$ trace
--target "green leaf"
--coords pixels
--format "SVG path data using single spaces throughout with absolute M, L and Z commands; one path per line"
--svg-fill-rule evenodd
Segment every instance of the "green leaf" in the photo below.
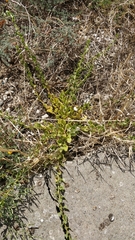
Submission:
M 60 147 L 60 151 L 62 152 L 63 151 L 67 152 L 65 151 L 68 151 L 68 145 L 64 144 Z
M 71 135 L 72 134 L 68 134 L 66 141 L 67 139 L 67 143 L 71 143 L 72 140 Z

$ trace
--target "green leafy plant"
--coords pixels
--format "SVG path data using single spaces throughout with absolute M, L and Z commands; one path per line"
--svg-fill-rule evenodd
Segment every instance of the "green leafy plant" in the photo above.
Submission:
M 61 168 L 66 159 L 65 154 L 68 150 L 69 145 L 80 129 L 78 126 L 79 125 L 78 120 L 82 119 L 83 108 L 76 106 L 76 95 L 77 91 L 86 79 L 86 75 L 88 76 L 91 72 L 91 68 L 90 64 L 84 64 L 84 60 L 88 47 L 88 43 L 81 57 L 77 67 L 73 74 L 69 80 L 67 89 L 65 91 L 61 91 L 59 95 L 50 92 L 50 88 L 44 77 L 42 70 L 35 56 L 28 47 L 25 43 L 23 36 L 16 25 L 14 16 L 9 12 L 6 13 L 11 17 L 15 27 L 17 36 L 20 38 L 21 43 L 21 47 L 24 51 L 18 49 L 18 53 L 24 66 L 26 70 L 26 76 L 30 84 L 34 91 L 35 95 L 39 101 L 43 106 L 48 114 L 53 115 L 52 121 L 36 122 L 32 124 L 27 125 L 24 123 L 24 127 L 33 131 L 40 131 L 40 144 L 38 141 L 34 146 L 33 150 L 31 151 L 30 162 L 27 158 L 28 154 L 25 155 L 21 161 L 19 157 L 15 164 L 13 159 L 13 164 L 8 167 L 9 155 L 6 164 L 9 170 L 13 168 L 12 172 L 11 177 L 8 177 L 8 183 L 6 178 L 5 188 L 1 190 L 5 192 L 1 200 L 1 212 L 3 217 L 3 212 L 5 208 L 5 204 L 11 200 L 11 206 L 9 203 L 9 209 L 7 212 L 8 216 L 6 217 L 10 219 L 14 216 L 13 208 L 17 205 L 13 203 L 18 199 L 13 200 L 13 195 L 15 190 L 19 187 L 18 194 L 18 198 L 22 199 L 23 193 L 22 188 L 25 177 L 27 179 L 26 175 L 30 173 L 33 169 L 46 169 L 50 167 L 55 167 L 55 176 L 57 207 L 63 230 L 65 235 L 65 239 L 72 239 L 71 237 L 68 219 L 65 212 L 67 209 L 64 204 L 64 190 L 62 173 Z M 36 77 L 40 82 L 43 88 L 47 90 L 48 96 L 48 103 L 46 103 L 42 100 L 38 91 L 38 87 L 34 81 L 33 74 L 33 70 Z M 7 149 L 7 153 L 10 154 L 11 152 L 12 159 L 15 154 L 23 154 L 22 152 L 12 149 Z M 23 125 L 23 123 L 17 120 L 15 124 Z M 85 69 L 89 69 L 88 73 L 84 76 L 83 72 L 87 70 Z M 32 71 L 30 65 L 30 61 L 32 66 Z M 6 173 L 5 177 L 10 175 Z M 6 188 L 10 189 L 7 192 Z M 22 182 L 20 187 L 20 182 Z
M 107 47 L 103 52 L 100 52 L 93 57 L 90 52 L 90 40 L 86 41 L 84 49 L 78 57 L 78 61 L 70 74 L 65 81 L 65 84 L 61 90 L 54 90 L 48 79 L 40 61 L 32 45 L 25 38 L 24 33 L 17 23 L 14 14 L 10 11 L 6 11 L 7 16 L 11 21 L 14 27 L 15 35 L 19 40 L 16 46 L 16 53 L 20 65 L 24 70 L 25 81 L 28 85 L 33 95 L 33 99 L 39 103 L 47 117 L 44 119 L 36 119 L 32 120 L 19 114 L 15 117 L 6 112 L 0 111 L 1 123 L 0 128 L 0 180 L 2 184 L 0 188 L 0 209 L 1 223 L 9 226 L 10 231 L 15 237 L 15 229 L 14 225 L 17 221 L 19 228 L 26 227 L 23 223 L 23 218 L 21 214 L 21 206 L 25 206 L 27 197 L 32 196 L 32 190 L 29 184 L 29 180 L 33 174 L 50 170 L 53 171 L 55 178 L 55 187 L 56 207 L 64 234 L 66 240 L 72 239 L 69 223 L 67 213 L 68 209 L 65 204 L 65 189 L 63 177 L 63 172 L 64 164 L 68 159 L 68 154 L 71 147 L 79 136 L 87 136 L 89 146 L 93 146 L 97 144 L 101 144 L 103 140 L 114 138 L 122 142 L 127 141 L 134 145 L 134 137 L 132 133 L 127 134 L 130 128 L 134 129 L 134 124 L 130 116 L 119 119 L 116 113 L 117 108 L 121 114 L 127 107 L 129 102 L 134 100 L 134 87 L 132 84 L 132 89 L 128 91 L 128 101 L 126 101 L 126 93 L 119 95 L 120 84 L 115 91 L 116 85 L 112 86 L 112 90 L 116 93 L 107 101 L 99 97 L 95 100 L 90 101 L 88 104 L 79 102 L 78 97 L 80 90 L 91 76 L 94 69 L 94 61 L 99 60 L 104 54 L 104 58 L 111 48 L 111 46 Z M 67 40 L 67 44 L 71 46 L 72 34 L 72 27 L 64 24 L 58 18 L 56 22 L 52 21 L 49 27 L 49 31 L 52 31 L 51 24 L 57 26 L 61 22 L 60 28 L 53 29 L 53 34 L 58 38 L 57 44 Z M 21 131 L 25 132 L 30 131 L 34 137 L 34 141 L 30 140 L 29 146 Z M 94 6 L 101 7 L 105 7 L 110 5 L 110 0 L 106 1 L 93 1 Z M 54 52 L 49 49 L 51 54 L 47 62 L 52 71 L 51 65 Z M 54 1 L 54 4 L 60 4 L 64 1 Z M 16 144 L 16 138 L 19 134 L 19 144 Z M 7 123 L 11 124 L 12 128 L 7 128 Z M 109 116 L 108 112 L 111 107 L 112 112 Z M 42 93 L 46 93 L 46 97 L 42 97 Z M 41 5 L 47 4 L 40 1 Z M 52 0 L 46 3 L 52 4 Z M 9 59 L 5 57 L 7 63 Z M 58 53 L 57 48 L 55 57 Z M 94 114 L 97 109 L 97 115 Z M 87 111 L 91 112 L 88 115 Z M 5 237 L 8 235 L 5 232 Z
M 56 191 L 56 197 L 58 205 L 56 207 L 59 217 L 61 221 L 62 226 L 65 237 L 65 240 L 72 240 L 72 236 L 71 238 L 69 223 L 67 215 L 64 213 L 67 211 L 69 211 L 67 207 L 65 205 L 65 199 L 64 195 L 65 191 L 64 182 L 62 173 L 61 166 L 57 165 L 55 168 L 55 175 Z

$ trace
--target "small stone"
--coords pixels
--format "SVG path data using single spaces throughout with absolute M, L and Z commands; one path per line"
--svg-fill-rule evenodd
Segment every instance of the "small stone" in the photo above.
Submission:
M 36 114 L 39 114 L 40 112 L 39 108 L 38 110 L 37 108 Z
M 112 221 L 113 223 L 114 219 L 115 219 L 113 214 L 109 214 L 108 217 L 111 223 Z
M 5 95 L 7 94 L 3 95 L 3 100 L 5 101 L 7 99 L 7 95 Z
M 42 119 L 45 119 L 49 117 L 49 116 L 50 115 L 46 114 L 42 116 Z
M 3 84 L 6 84 L 8 79 L 7 77 L 3 79 Z
M 10 112 L 10 108 L 9 107 L 5 110 L 8 112 Z
M 4 100 L 0 99 L 0 106 L 2 106 L 4 102 L 2 101 Z

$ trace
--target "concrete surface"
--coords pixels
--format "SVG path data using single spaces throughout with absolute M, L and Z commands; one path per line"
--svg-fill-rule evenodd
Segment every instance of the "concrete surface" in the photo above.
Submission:
M 70 172 L 70 176 L 66 170 L 64 170 L 64 177 L 66 184 L 66 191 L 65 196 L 67 201 L 66 204 L 70 211 L 68 214 L 70 226 L 72 230 L 72 235 L 73 239 L 78 240 L 135 240 L 135 178 L 129 171 L 122 172 L 116 163 L 112 164 L 112 166 L 104 166 L 104 170 L 94 171 L 89 161 L 85 161 L 83 160 L 76 160 L 66 163 L 66 169 Z M 44 181 L 42 175 L 34 177 L 35 190 L 42 193 L 39 197 L 38 208 L 33 205 L 33 213 L 27 213 L 29 226 L 37 227 L 33 236 L 37 240 L 64 240 L 64 236 L 61 228 L 60 221 L 57 214 L 55 204 L 48 193 L 47 187 L 43 183 Z M 51 186 L 52 192 L 53 194 L 53 186 Z M 113 218 L 109 220 L 108 216 Z

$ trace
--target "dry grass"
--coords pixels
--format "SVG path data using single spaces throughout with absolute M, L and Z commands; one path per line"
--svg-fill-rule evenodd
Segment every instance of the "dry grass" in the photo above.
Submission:
M 1 169 L 5 172 L 5 166 L 9 166 L 9 169 L 13 169 L 14 175 L 17 170 L 22 173 L 22 177 L 18 176 L 17 184 L 20 182 L 24 184 L 24 175 L 28 177 L 30 171 L 33 174 L 58 163 L 62 164 L 69 156 L 73 157 L 80 154 L 84 155 L 100 145 L 110 142 L 119 146 L 125 145 L 129 153 L 129 157 L 133 156 L 135 140 L 135 83 L 134 79 L 135 71 L 135 5 L 133 0 L 125 1 L 115 1 L 111 4 L 110 1 L 98 1 L 98 4 L 91 4 L 91 1 L 75 1 L 56 4 L 51 10 L 47 7 L 41 4 L 38 9 L 37 5 L 24 2 L 20 3 L 12 0 L 8 3 L 1 5 L 3 13 L 1 20 L 6 22 L 0 29 L 1 33 L 1 48 L 0 55 L 1 59 L 0 86 L 0 154 Z M 86 44 L 90 39 L 90 44 L 82 58 Z M 5 187 L 7 183 L 6 175 L 1 175 L 1 179 L 4 179 Z M 6 174 L 11 177 L 7 167 Z

